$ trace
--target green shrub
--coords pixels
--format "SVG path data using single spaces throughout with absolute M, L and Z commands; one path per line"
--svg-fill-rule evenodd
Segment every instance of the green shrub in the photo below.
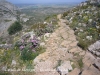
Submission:
M 46 33 L 52 33 L 54 31 L 55 27 L 55 25 L 51 24 L 46 25 L 44 24 L 37 25 L 39 24 L 32 26 L 32 28 L 33 28 L 36 35 L 39 36 L 40 36 Z
M 96 6 L 100 8 L 100 4 L 99 4 Z
M 88 43 L 87 42 L 82 40 L 83 39 L 79 39 L 79 43 L 77 45 L 83 49 L 86 50 L 88 46 Z
M 30 48 L 25 48 L 21 53 L 21 59 L 24 61 L 29 61 L 34 59 L 38 54 L 33 52 L 31 52 L 33 51 L 28 49 Z
M 71 65 L 74 70 L 76 67 L 76 66 L 77 65 L 73 64 Z
M 83 19 L 84 22 L 87 23 L 89 19 L 89 17 L 88 16 L 84 16 Z
M 45 52 L 46 49 L 44 47 L 40 46 L 36 48 L 37 53 L 40 54 L 44 52 Z
M 21 58 L 23 61 L 31 61 L 31 60 L 34 60 L 40 54 L 42 53 L 45 52 L 45 48 L 44 47 L 38 46 L 38 47 L 34 48 L 34 51 L 29 48 L 30 46 L 29 47 L 28 46 L 26 47 L 21 51 Z M 34 51 L 35 51 L 35 52 Z
M 81 57 L 78 61 L 78 64 L 81 69 L 82 69 L 83 66 L 83 62 Z
M 21 30 L 22 30 L 22 25 L 18 22 L 17 21 L 13 23 L 8 29 L 8 33 L 11 35 L 16 33 Z
M 7 63 L 11 64 L 12 58 L 12 50 L 6 50 L 8 51 L 4 51 L 4 52 L 0 58 L 0 62 L 3 62 L 5 64 L 9 64 Z
M 84 6 L 81 6 L 80 9 L 87 9 L 88 7 L 88 5 Z
M 64 12 L 63 15 L 63 17 L 67 16 L 69 12 Z

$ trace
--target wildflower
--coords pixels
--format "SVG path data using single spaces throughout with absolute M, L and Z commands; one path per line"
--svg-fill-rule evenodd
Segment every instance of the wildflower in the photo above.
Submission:
M 39 44 L 38 43 L 37 40 L 33 40 L 31 41 L 34 48 L 35 47 Z
M 21 42 L 24 43 L 24 40 L 22 38 Z
M 35 43 L 37 41 L 35 40 L 31 40 L 31 42 Z
M 32 46 L 30 46 L 30 49 L 32 49 Z
M 24 48 L 24 46 L 20 46 L 20 50 L 23 50 Z

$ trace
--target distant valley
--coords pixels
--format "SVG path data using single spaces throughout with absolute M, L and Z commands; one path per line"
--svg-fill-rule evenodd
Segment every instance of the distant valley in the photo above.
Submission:
M 77 4 L 69 4 L 71 5 L 67 4 L 18 4 L 15 6 L 18 6 L 22 13 L 24 13 L 32 18 L 30 19 L 33 19 L 32 24 L 38 22 L 36 23 L 44 21 L 46 17 L 53 15 L 59 14 L 64 12 L 71 8 L 75 5 Z

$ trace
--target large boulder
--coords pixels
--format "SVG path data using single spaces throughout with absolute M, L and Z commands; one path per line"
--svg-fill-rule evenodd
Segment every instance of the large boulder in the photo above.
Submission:
M 100 57 L 100 40 L 98 41 L 97 41 L 93 44 L 88 47 L 88 50 L 92 53 L 99 57 Z

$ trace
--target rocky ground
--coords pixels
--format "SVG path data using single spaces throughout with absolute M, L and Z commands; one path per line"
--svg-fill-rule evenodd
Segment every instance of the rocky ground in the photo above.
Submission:
M 85 28 L 87 33 L 89 33 L 90 32 L 93 33 L 95 29 L 94 27 L 92 28 L 91 26 L 93 32 L 91 31 L 89 26 L 87 25 L 86 27 L 85 21 L 87 22 L 88 20 L 91 21 L 91 18 L 87 19 L 87 17 L 85 17 L 84 21 L 83 20 L 84 15 L 87 16 L 91 11 L 89 11 L 91 7 L 92 8 L 89 4 L 88 12 L 87 10 L 88 14 L 85 14 L 84 14 L 86 10 L 84 7 L 85 3 L 82 4 L 82 5 L 84 9 L 78 8 L 74 9 L 76 10 L 75 11 L 77 11 L 76 9 L 78 9 L 79 10 L 79 11 L 75 13 L 74 11 L 74 10 L 72 12 L 66 15 L 64 19 L 60 19 L 62 18 L 62 15 L 60 13 L 57 17 L 58 21 L 58 25 L 55 28 L 54 32 L 52 31 L 53 33 L 48 32 L 43 34 L 41 37 L 39 35 L 38 38 L 41 42 L 40 41 L 40 46 L 42 46 L 46 48 L 46 51 L 38 56 L 33 60 L 32 60 L 33 62 L 31 66 L 33 68 L 34 66 L 35 74 L 36 75 L 100 75 L 100 41 L 98 41 L 91 45 L 89 43 L 85 43 L 85 44 L 89 44 L 88 50 L 85 48 L 81 49 L 78 44 L 80 42 L 77 40 L 77 36 L 75 34 L 76 31 L 79 34 L 84 34 Z M 15 48 L 12 53 L 12 50 L 11 50 L 1 51 L 0 57 L 4 58 L 8 58 L 5 60 L 7 61 L 3 60 L 7 64 L 12 64 L 16 65 L 17 68 L 23 67 L 19 65 L 21 63 L 17 62 L 17 59 L 20 61 L 19 59 L 20 55 L 20 51 L 19 53 L 17 50 L 15 51 L 14 52 Z M 11 24 L 8 23 L 13 23 L 13 20 L 7 20 L 7 17 L 5 20 L 7 24 L 4 25 L 3 21 L 0 22 L 1 23 L 0 26 L 1 26 L 0 31 L 2 31 L 2 33 L 0 33 L 0 35 L 2 34 L 7 31 L 7 29 Z M 33 38 L 33 34 L 35 35 L 33 31 L 31 31 L 32 27 L 30 30 L 29 34 L 28 32 L 23 32 L 25 31 L 23 29 L 22 33 L 23 35 L 18 36 L 16 35 L 14 39 L 14 42 L 20 38 L 20 36 L 24 37 L 25 39 L 25 34 L 26 36 L 26 37 L 29 36 Z M 14 75 L 18 75 L 19 72 L 20 73 L 20 75 L 34 75 L 34 72 L 29 72 L 26 74 L 26 70 L 25 73 L 21 72 L 18 71 L 18 73 L 17 73 L 10 72 Z M 81 18 L 82 23 L 79 23 L 79 19 L 78 18 L 74 20 L 73 19 L 77 17 L 78 14 L 79 16 L 80 11 L 81 11 Z M 89 40 L 93 39 L 94 40 L 94 38 L 97 40 L 96 36 L 93 38 L 90 36 L 85 35 L 84 37 L 88 39 Z M 4 68 L 5 63 L 2 65 L 2 63 L 0 68 L 3 66 L 3 71 L 5 71 L 5 66 Z M 22 63 L 24 68 L 28 69 L 27 68 L 26 65 L 25 65 L 21 62 Z M 99 31 L 100 30 L 98 29 L 95 30 L 97 34 Z M 99 28 L 99 23 L 98 22 L 97 24 L 96 27 Z M 25 21 L 28 19 L 24 18 L 21 18 Z M 70 26 L 71 22 L 70 24 L 71 21 L 73 24 L 72 27 Z M 8 59 L 9 60 L 13 61 L 11 62 L 13 63 L 9 63 Z M 9 53 L 8 57 L 4 54 L 6 54 Z M 73 23 L 74 21 L 76 22 L 76 26 L 74 25 L 75 23 Z M 14 55 L 14 58 L 12 59 L 10 58 Z M 83 28 L 82 26 L 80 25 L 84 23 Z M 28 31 L 29 28 L 24 28 Z M 4 57 L 2 55 L 3 53 L 6 57 Z M 16 18 L 12 17 L 12 18 L 16 20 Z M 98 17 L 98 21 L 99 22 L 100 19 Z M 76 28 L 72 30 L 73 27 L 75 27 Z M 89 30 L 90 30 L 89 32 L 87 28 L 88 26 Z M 80 37 L 82 40 L 83 36 Z M 93 5 L 93 8 L 95 8 L 98 6 L 94 7 Z M 70 18 L 72 19 L 67 19 L 65 18 Z M 28 41 L 28 39 L 26 39 L 24 40 Z M 6 47 L 6 44 L 3 45 Z M 83 9 L 84 11 L 83 13 L 82 11 Z M 92 34 L 94 37 L 94 34 L 96 33 Z M 18 66 L 17 67 L 16 62 L 18 65 Z M 4 1 L 2 0 L 0 0 L 0 1 Z M 95 19 L 96 18 L 92 19 L 95 20 Z M 47 25 L 49 25 L 48 22 Z M 85 40 L 86 42 L 88 41 L 86 40 Z M 0 45 L 1 47 L 2 45 L 2 44 Z M 9 46 L 10 48 L 11 46 L 11 45 Z M 14 54 L 13 55 L 9 55 L 12 54 Z M 91 14 L 90 17 L 92 14 L 91 12 Z M 97 13 L 96 16 L 98 15 Z M 50 25 L 52 22 L 51 20 L 51 22 Z M 90 25 L 92 24 L 91 22 Z M 84 46 L 83 42 L 82 43 Z M 96 11 L 96 9 L 94 10 Z M 71 18 L 70 16 L 71 14 Z M 26 34 L 24 33 L 28 33 Z M 7 47 L 8 48 L 8 44 Z M 84 50 L 82 49 L 86 49 Z M 9 52 L 11 51 L 11 53 Z M 98 8 L 99 10 L 99 7 Z M 73 17 L 74 15 L 74 18 Z M 44 23 L 45 25 L 45 22 Z M 80 26 L 77 26 L 78 25 Z M 6 31 L 5 30 L 6 28 Z
M 97 58 L 92 55 L 92 54 L 87 51 L 82 50 L 82 49 L 77 46 L 78 41 L 76 40 L 76 36 L 74 35 L 74 31 L 67 25 L 65 23 L 66 21 L 62 19 L 60 19 L 61 17 L 61 15 L 58 15 L 59 23 L 58 21 L 59 26 L 51 35 L 50 33 L 50 37 L 45 41 L 46 47 L 46 53 L 45 51 L 42 55 L 41 53 L 38 57 L 36 57 L 34 61 L 35 67 L 34 66 L 36 74 L 34 75 L 67 75 L 65 74 L 70 75 L 99 75 L 100 73 L 100 58 Z

